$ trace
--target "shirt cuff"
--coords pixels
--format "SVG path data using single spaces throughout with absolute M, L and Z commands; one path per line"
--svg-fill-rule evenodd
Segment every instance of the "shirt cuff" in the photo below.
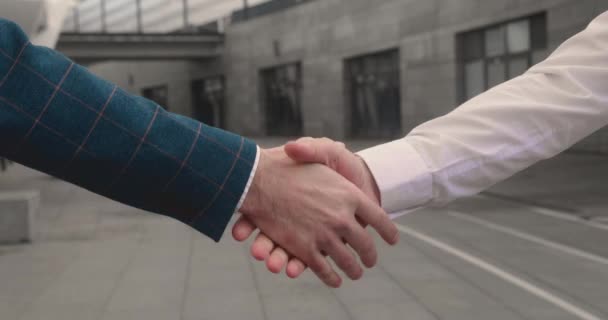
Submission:
M 366 163 L 376 181 L 380 194 L 382 207 L 393 218 L 412 212 L 429 203 L 433 199 L 432 184 L 432 176 L 424 160 L 411 144 L 405 138 L 363 150 L 357 153 Z
M 256 156 L 251 171 L 248 181 L 244 189 L 240 199 L 236 207 L 235 212 L 235 213 L 239 211 L 244 201 L 245 200 L 254 178 L 257 169 L 260 156 L 261 152 L 260 153 L 260 148 L 258 145 L 256 148 Z

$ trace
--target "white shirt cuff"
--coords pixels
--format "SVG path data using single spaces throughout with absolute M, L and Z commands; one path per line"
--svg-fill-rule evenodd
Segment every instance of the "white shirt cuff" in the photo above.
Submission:
M 357 153 L 366 163 L 375 179 L 380 192 L 382 208 L 394 218 L 412 212 L 429 203 L 433 199 L 432 182 L 432 176 L 425 162 L 418 152 L 405 139 L 401 139 L 364 150 Z
M 256 155 L 254 163 L 247 183 L 244 189 L 241 197 L 236 207 L 235 212 L 236 213 L 239 211 L 247 195 L 253 181 L 253 179 L 257 170 L 258 165 L 261 152 L 259 146 L 257 146 L 256 151 Z

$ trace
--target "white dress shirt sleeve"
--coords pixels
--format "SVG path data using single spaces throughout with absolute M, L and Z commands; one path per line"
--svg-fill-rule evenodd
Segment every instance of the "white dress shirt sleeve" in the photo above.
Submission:
M 470 100 L 447 115 L 420 125 L 404 138 L 360 152 L 375 178 L 380 190 L 382 205 L 387 212 L 397 215 L 426 206 L 442 205 L 457 198 L 475 194 L 539 161 L 556 155 L 608 123 L 608 13 L 604 13 L 593 21 L 588 28 L 562 44 L 549 58 L 528 70 L 525 74 L 502 84 Z
M 246 198 L 258 168 L 261 152 L 259 145 L 256 148 L 256 155 L 255 160 L 246 185 L 240 198 L 235 209 L 235 213 L 238 213 L 244 202 Z

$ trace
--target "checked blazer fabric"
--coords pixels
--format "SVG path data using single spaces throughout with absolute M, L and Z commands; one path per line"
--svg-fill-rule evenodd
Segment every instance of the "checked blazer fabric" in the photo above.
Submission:
M 22 30 L 14 23 L 0 18 L 0 156 L 65 180 L 112 199 L 141 209 L 175 218 L 218 241 L 237 207 L 251 175 L 257 155 L 257 145 L 244 138 L 206 125 L 192 119 L 167 112 L 152 101 L 127 93 L 113 84 L 99 78 L 55 51 L 32 45 Z

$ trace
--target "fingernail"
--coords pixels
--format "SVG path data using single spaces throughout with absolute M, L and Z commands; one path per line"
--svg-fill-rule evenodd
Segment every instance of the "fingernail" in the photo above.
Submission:
M 398 243 L 400 235 L 399 236 L 399 232 L 396 232 L 396 233 L 392 240 L 391 245 L 396 245 Z

